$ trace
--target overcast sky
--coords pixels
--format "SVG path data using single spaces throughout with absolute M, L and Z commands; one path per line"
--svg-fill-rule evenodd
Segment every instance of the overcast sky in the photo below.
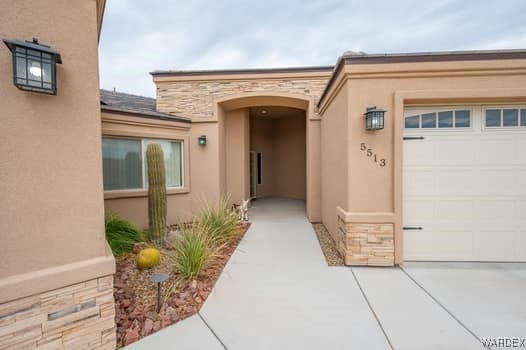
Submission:
M 372 53 L 450 50 L 526 48 L 526 0 L 445 0 L 441 1 L 407 0 L 378 1 L 286 0 L 231 1 L 225 0 L 107 0 L 100 44 L 100 71 L 102 88 L 155 97 L 155 88 L 149 72 L 159 70 L 209 69 L 333 65 L 339 55 L 348 50 Z

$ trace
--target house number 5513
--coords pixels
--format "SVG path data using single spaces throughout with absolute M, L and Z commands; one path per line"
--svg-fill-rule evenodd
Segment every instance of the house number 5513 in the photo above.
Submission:
M 368 156 L 366 157 L 371 157 L 374 161 L 376 163 L 381 167 L 385 167 L 386 165 L 386 159 L 384 158 L 379 158 L 376 153 L 374 153 L 373 149 L 367 147 L 366 143 L 361 143 L 360 146 L 360 150 L 364 152 Z

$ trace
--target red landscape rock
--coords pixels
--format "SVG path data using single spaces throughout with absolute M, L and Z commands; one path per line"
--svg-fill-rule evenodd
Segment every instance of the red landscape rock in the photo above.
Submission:
M 139 328 L 137 327 L 135 328 L 130 328 L 126 329 L 126 331 L 123 342 L 125 346 L 130 344 L 138 340 L 139 338 Z
M 198 312 L 209 294 L 227 262 L 241 240 L 249 225 L 239 226 L 243 231 L 221 251 L 217 260 L 200 274 L 198 278 L 178 287 L 175 293 L 168 297 L 159 314 L 156 312 L 157 288 L 150 280 L 151 275 L 155 273 L 169 273 L 169 279 L 162 284 L 162 295 L 165 299 L 168 288 L 172 287 L 177 277 L 173 272 L 172 252 L 168 250 L 162 250 L 160 265 L 148 270 L 138 270 L 135 263 L 136 253 L 131 253 L 117 259 L 117 270 L 114 278 L 115 318 L 117 326 L 117 346 L 121 347 L 132 343 L 141 338 L 188 317 Z M 144 245 L 136 245 L 137 250 Z
M 175 309 L 172 307 L 168 306 L 165 310 L 166 315 L 167 315 L 172 322 L 173 322 L 177 321 L 179 317 L 178 316 L 176 309 Z
M 145 319 L 145 320 L 141 334 L 143 336 L 149 335 L 153 330 L 154 322 L 154 321 L 148 318 Z

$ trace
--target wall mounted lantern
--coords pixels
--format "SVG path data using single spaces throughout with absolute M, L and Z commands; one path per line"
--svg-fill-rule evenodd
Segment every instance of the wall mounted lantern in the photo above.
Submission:
M 207 142 L 207 138 L 206 135 L 202 135 L 198 137 L 198 144 L 201 146 L 206 146 Z
M 22 90 L 42 93 L 56 95 L 57 91 L 56 80 L 56 63 L 62 64 L 60 53 L 52 49 L 48 46 L 40 44 L 36 38 L 31 41 L 9 40 L 5 39 L 3 40 L 12 53 L 13 61 L 13 81 L 16 87 Z
M 366 124 L 366 130 L 382 130 L 384 127 L 384 116 L 385 110 L 381 109 L 380 109 L 375 106 L 376 107 L 368 107 L 366 113 L 365 112 Z

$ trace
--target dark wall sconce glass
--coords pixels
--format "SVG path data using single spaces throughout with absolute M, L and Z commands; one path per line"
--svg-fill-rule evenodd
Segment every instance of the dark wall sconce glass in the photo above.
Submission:
M 9 40 L 5 39 L 3 40 L 12 53 L 13 61 L 13 81 L 16 87 L 22 90 L 42 93 L 56 95 L 57 91 L 56 78 L 56 63 L 62 64 L 62 60 L 59 52 L 53 50 L 48 46 L 40 44 L 36 38 L 31 41 Z
M 384 127 L 384 118 L 385 110 L 381 109 L 380 109 L 375 106 L 376 107 L 368 107 L 366 113 L 365 112 L 366 124 L 366 130 L 382 130 Z
M 207 138 L 206 135 L 202 135 L 198 137 L 198 144 L 201 146 L 206 146 L 207 142 Z

